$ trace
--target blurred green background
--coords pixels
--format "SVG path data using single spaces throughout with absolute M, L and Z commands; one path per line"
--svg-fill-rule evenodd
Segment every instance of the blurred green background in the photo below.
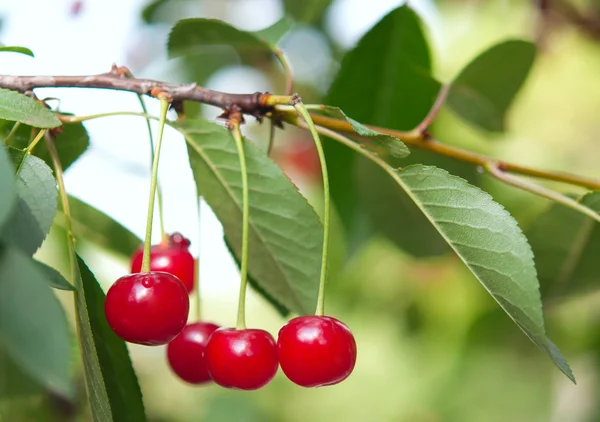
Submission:
M 150 421 L 270 422 L 275 421 L 547 422 L 600 422 L 599 390 L 600 338 L 600 297 L 594 292 L 544 302 L 548 333 L 569 361 L 579 382 L 574 387 L 508 318 L 455 256 L 421 259 L 408 256 L 384 237 L 376 237 L 345 260 L 345 238 L 338 225 L 334 235 L 334 260 L 328 286 L 327 312 L 349 324 L 358 342 L 358 362 L 351 378 L 337 386 L 308 390 L 293 385 L 280 372 L 271 384 L 257 392 L 234 392 L 214 386 L 194 387 L 183 384 L 168 371 L 163 349 L 129 345 Z M 435 2 L 412 2 L 427 23 L 437 79 L 448 82 L 477 54 L 497 42 L 513 37 L 540 41 L 540 52 L 531 74 L 510 113 L 507 133 L 488 135 L 469 126 L 444 109 L 432 130 L 440 140 L 528 165 L 600 177 L 600 78 L 600 45 L 597 39 L 554 14 L 543 20 L 535 2 L 510 0 L 442 0 Z M 197 82 L 229 91 L 252 92 L 252 83 L 267 81 L 272 92 L 283 90 L 280 72 L 258 57 L 233 66 L 227 52 L 167 61 L 163 46 L 170 27 L 183 17 L 216 17 L 256 31 L 254 16 L 264 15 L 273 21 L 288 13 L 296 22 L 280 44 L 297 75 L 297 89 L 307 102 L 320 102 L 339 66 L 340 58 L 374 22 L 374 8 L 380 17 L 400 2 L 355 1 L 297 0 L 266 1 L 252 0 L 240 1 L 167 0 L 136 5 L 137 37 L 119 40 L 128 52 L 123 61 L 136 75 L 178 82 Z M 306 133 L 292 130 L 277 133 L 275 156 L 318 209 L 320 192 Z M 82 403 L 68 403 L 41 393 L 2 404 L 3 421 L 89 421 L 81 389 Z M 550 203 L 542 199 L 501 185 L 485 176 L 479 176 L 479 183 L 515 216 L 525 232 Z M 83 254 L 105 288 L 127 270 L 127 261 L 106 254 L 90 245 Z M 203 305 L 204 318 L 231 325 L 237 299 L 235 288 L 207 293 Z M 263 299 L 253 294 L 248 309 L 252 323 L 275 333 L 285 321 Z M 63 4 L 73 22 L 81 18 L 93 19 L 93 0 Z M 60 255 L 59 230 L 55 230 L 38 255 L 41 259 L 55 262 Z M 600 12 L 598 1 L 574 2 L 587 17 Z M 251 135 L 257 142 L 265 142 L 266 128 L 252 124 Z M 60 293 L 67 309 L 72 313 L 70 295 Z M 80 364 L 74 364 L 74 372 L 81 376 Z M 200 111 L 214 118 L 216 110 Z M 576 188 L 565 193 L 581 193 Z

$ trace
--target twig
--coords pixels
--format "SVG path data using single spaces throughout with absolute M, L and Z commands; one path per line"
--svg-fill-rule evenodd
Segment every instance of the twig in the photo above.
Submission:
M 447 98 L 449 92 L 450 86 L 449 84 L 442 84 L 441 86 L 434 104 L 427 115 L 423 120 L 414 130 L 416 132 L 420 134 L 425 134 L 426 131 L 433 122 L 439 113 Z

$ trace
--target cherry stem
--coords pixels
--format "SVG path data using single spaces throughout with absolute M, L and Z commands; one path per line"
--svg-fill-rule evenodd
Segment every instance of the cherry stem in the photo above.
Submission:
M 46 129 L 42 129 L 37 135 L 26 149 L 25 152 L 29 154 L 31 154 L 36 145 L 37 145 L 44 136 L 46 132 Z
M 141 268 L 141 272 L 150 272 L 150 255 L 151 249 L 152 227 L 158 174 L 159 159 L 167 113 L 169 105 L 169 101 L 164 98 L 160 98 L 161 111 L 159 125 L 159 129 L 153 160 L 148 208 L 147 219 L 146 232 L 145 236 L 143 258 Z
M 54 141 L 50 133 L 46 132 L 45 138 L 49 153 L 51 157 L 53 164 L 63 211 L 65 218 L 65 223 L 67 235 L 70 265 L 71 270 L 70 279 L 71 283 L 76 285 L 77 275 L 78 271 L 75 248 L 75 241 L 72 230 L 70 206 L 64 182 L 62 165 L 61 165 L 58 153 L 54 144 Z
M 16 122 L 7 136 L 5 137 L 4 142 L 7 146 L 10 140 L 14 135 L 20 126 L 21 123 L 20 122 Z
M 168 236 L 166 235 L 164 226 L 163 209 L 162 194 L 161 190 L 160 185 L 157 185 L 157 198 L 161 239 L 162 242 L 166 242 L 168 240 Z M 151 163 L 154 161 L 154 140 L 150 121 L 149 117 L 145 119 L 148 132 L 149 142 L 150 145 Z M 143 113 L 147 115 L 148 111 L 144 100 L 142 96 L 138 94 L 136 94 L 142 109 Z
M 240 123 L 239 119 L 230 119 L 230 128 L 237 147 L 242 179 L 242 245 L 240 265 L 241 278 L 236 329 L 246 329 L 245 310 L 247 283 L 248 261 L 249 225 L 249 195 L 248 178 L 246 161 L 242 136 L 240 129 Z
M 200 264 L 201 242 L 201 197 L 197 197 L 197 210 L 198 232 L 197 260 L 196 258 L 195 263 L 195 286 L 197 290 L 196 295 L 197 300 L 196 303 L 196 316 L 198 321 L 201 321 L 201 303 L 200 280 Z
M 324 316 L 325 283 L 327 276 L 327 269 L 329 242 L 330 222 L 330 190 L 327 166 L 322 143 L 314 123 L 306 107 L 300 101 L 293 106 L 304 120 L 313 137 L 320 161 L 322 174 L 324 195 L 324 208 L 322 221 L 324 226 L 323 237 L 323 242 L 321 270 L 319 285 L 319 289 L 315 314 L 318 316 Z

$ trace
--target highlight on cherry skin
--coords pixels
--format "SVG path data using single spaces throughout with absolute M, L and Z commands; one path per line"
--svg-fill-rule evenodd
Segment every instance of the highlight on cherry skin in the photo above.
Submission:
M 278 337 L 278 357 L 283 372 L 292 382 L 304 387 L 317 387 L 337 384 L 346 379 L 352 372 L 356 362 L 357 352 L 356 343 L 353 335 L 347 326 L 335 318 L 327 316 L 299 316 L 291 320 L 280 329 Z
M 179 278 L 190 294 L 194 290 L 195 282 L 195 262 L 194 258 L 189 251 L 190 241 L 181 234 L 177 232 L 169 236 L 168 241 L 164 241 L 151 247 L 150 258 L 150 270 L 170 273 Z M 131 273 L 140 273 L 143 257 L 143 245 L 132 255 Z
M 167 347 L 167 358 L 169 365 L 174 373 L 181 379 L 186 382 L 192 384 L 202 384 L 212 381 L 208 371 L 205 359 L 205 351 L 210 335 L 220 327 L 216 324 L 205 322 L 198 322 L 186 325 L 182 332 L 169 343 Z
M 254 390 L 264 387 L 273 379 L 278 369 L 277 345 L 272 336 L 266 331 L 259 329 L 244 329 L 222 328 L 213 332 L 209 339 L 205 352 L 206 364 L 210 375 L 214 382 L 223 387 L 242 390 Z
M 189 309 L 189 299 L 187 291 L 182 282 L 174 275 L 163 272 L 150 272 L 146 273 L 129 274 L 118 279 L 108 290 L 104 304 L 105 314 L 108 324 L 119 337 L 128 342 L 151 346 L 166 344 L 176 337 L 186 325 Z

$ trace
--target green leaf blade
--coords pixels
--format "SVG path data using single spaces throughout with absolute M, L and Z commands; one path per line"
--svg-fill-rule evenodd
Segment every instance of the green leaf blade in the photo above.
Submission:
M 524 83 L 533 65 L 536 55 L 536 48 L 534 44 L 523 40 L 509 40 L 494 46 L 482 53 L 466 66 L 455 79 L 451 85 L 447 100 L 447 104 L 460 116 L 467 121 L 487 131 L 498 132 L 505 130 L 505 116 L 516 95 Z
M 512 216 L 488 194 L 443 170 L 428 166 L 414 165 L 396 173 L 398 182 L 475 276 L 498 303 L 532 341 L 550 356 L 559 369 L 574 382 L 573 374 L 559 352 L 546 336 L 543 318 L 539 286 L 531 249 L 525 237 Z
M 59 290 L 74 291 L 75 287 L 68 281 L 65 278 L 60 272 L 44 263 L 34 260 L 34 264 L 37 268 L 41 274 L 43 274 L 46 281 L 49 286 Z
M 0 230 L 3 227 L 7 219 L 10 215 L 16 199 L 16 190 L 14 184 L 14 169 L 9 156 L 5 148 L 0 148 L 0 196 L 2 199 L 0 202 Z
M 0 119 L 4 119 L 12 121 L 18 121 L 35 127 L 44 128 L 52 128 L 60 126 L 62 124 L 58 118 L 50 110 L 31 98 L 15 91 L 0 88 Z
M 34 57 L 34 55 L 32 51 L 28 48 L 19 46 L 0 46 L 0 52 L 10 52 L 17 53 L 25 55 L 32 57 Z
M 316 306 L 322 245 L 322 224 L 313 209 L 277 165 L 247 140 L 244 144 L 247 161 L 249 185 L 250 217 L 249 274 L 269 295 L 289 309 L 301 314 L 312 314 Z M 207 201 L 223 225 L 225 234 L 235 254 L 239 260 L 241 245 L 241 203 L 242 199 L 241 176 L 236 148 L 230 132 L 213 122 L 188 120 L 175 125 L 184 135 L 188 144 L 188 151 L 199 194 Z
M 140 388 L 124 341 L 117 337 L 108 324 L 104 312 L 104 304 L 105 296 L 93 274 L 81 258 L 77 256 L 78 262 L 79 280 L 78 291 L 76 295 L 76 309 L 87 387 L 90 402 L 95 421 L 110 422 L 145 422 L 146 418 Z
M 0 341 L 8 354 L 25 372 L 47 388 L 69 397 L 73 397 L 73 388 L 70 377 L 70 365 L 71 349 L 67 319 L 61 305 L 31 259 L 15 248 L 0 247 Z

